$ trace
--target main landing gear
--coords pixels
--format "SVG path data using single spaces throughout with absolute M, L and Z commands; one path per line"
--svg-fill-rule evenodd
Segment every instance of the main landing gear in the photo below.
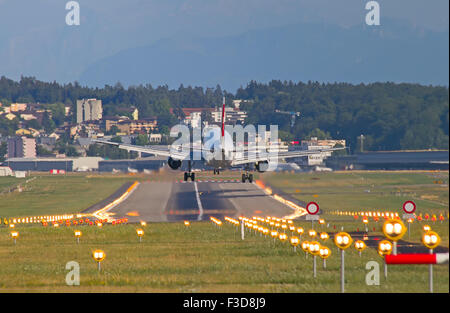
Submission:
M 252 183 L 253 181 L 253 174 L 249 173 L 250 168 L 247 164 L 245 167 L 245 173 L 242 174 L 242 183 L 244 183 L 248 180 L 249 183 Z
M 185 172 L 184 175 L 184 181 L 186 182 L 190 178 L 193 183 L 195 180 L 195 174 L 196 173 L 192 172 L 192 166 L 191 161 L 188 161 L 188 172 Z
M 242 183 L 244 183 L 248 180 L 249 183 L 252 183 L 253 181 L 253 174 L 249 174 L 248 172 L 244 173 L 242 175 Z

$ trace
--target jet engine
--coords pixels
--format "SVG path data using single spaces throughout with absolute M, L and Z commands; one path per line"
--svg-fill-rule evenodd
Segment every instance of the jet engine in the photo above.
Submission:
M 171 157 L 169 157 L 168 162 L 169 167 L 174 170 L 175 170 L 181 167 L 182 163 L 182 161 L 180 160 L 175 160 Z
M 260 161 L 255 163 L 255 166 L 258 172 L 266 172 L 268 170 L 269 166 L 269 162 L 267 161 Z

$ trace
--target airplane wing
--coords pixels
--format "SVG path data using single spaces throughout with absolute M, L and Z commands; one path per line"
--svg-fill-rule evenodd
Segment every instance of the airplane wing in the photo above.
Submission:
M 346 149 L 346 147 L 340 147 L 336 148 L 332 148 L 312 150 L 301 150 L 282 152 L 267 152 L 263 151 L 258 153 L 259 152 L 249 154 L 248 151 L 243 155 L 239 157 L 234 158 L 231 164 L 234 166 L 259 162 L 269 161 L 276 161 L 279 159 L 283 159 L 294 158 L 311 155 L 318 154 L 326 152 L 331 152 Z
M 189 157 L 189 153 L 183 153 L 180 146 L 179 149 L 171 149 L 167 146 L 141 146 L 112 142 L 104 140 L 93 139 L 92 141 L 96 143 L 107 144 L 116 146 L 121 149 L 129 151 L 133 151 L 151 154 L 158 156 L 171 157 L 177 160 L 183 160 Z

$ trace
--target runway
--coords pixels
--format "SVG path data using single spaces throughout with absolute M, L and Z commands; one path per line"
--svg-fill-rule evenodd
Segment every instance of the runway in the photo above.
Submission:
M 167 222 L 187 220 L 191 221 L 208 220 L 211 216 L 222 219 L 226 216 L 232 217 L 257 215 L 262 216 L 268 215 L 282 217 L 293 213 L 292 209 L 267 195 L 253 183 L 243 183 L 234 179 L 220 181 L 200 180 L 195 182 L 165 181 L 142 181 L 127 198 L 109 211 L 116 218 L 127 217 L 130 222 L 142 221 L 157 222 Z

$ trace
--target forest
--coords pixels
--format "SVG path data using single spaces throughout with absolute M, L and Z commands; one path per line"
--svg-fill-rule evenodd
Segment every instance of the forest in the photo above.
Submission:
M 322 139 L 345 139 L 352 153 L 360 151 L 360 136 L 364 135 L 364 151 L 410 150 L 419 149 L 448 149 L 449 142 L 449 95 L 447 86 L 426 86 L 417 84 L 384 82 L 369 84 L 298 82 L 273 80 L 267 83 L 252 81 L 238 89 L 235 94 L 225 91 L 218 85 L 214 88 L 193 87 L 181 85 L 178 89 L 170 89 L 166 86 L 141 85 L 125 87 L 118 83 L 113 86 L 106 85 L 102 88 L 92 88 L 80 85 L 76 82 L 65 84 L 40 81 L 33 77 L 22 77 L 18 82 L 1 76 L 0 81 L 0 102 L 5 106 L 15 102 L 38 103 L 47 104 L 55 112 L 47 123 L 48 128 L 58 127 L 65 119 L 61 117 L 62 105 L 70 105 L 72 113 L 76 111 L 75 103 L 77 99 L 88 98 L 102 99 L 104 116 L 120 114 L 122 110 L 133 106 L 138 108 L 140 118 L 158 116 L 158 124 L 169 128 L 179 120 L 170 111 L 171 107 L 179 116 L 183 107 L 212 107 L 220 105 L 224 95 L 229 106 L 234 99 L 242 99 L 241 109 L 248 112 L 248 119 L 246 123 L 267 125 L 278 124 L 282 140 L 304 140 L 313 136 Z M 0 117 L 0 134 L 6 136 L 17 127 L 18 121 L 9 121 Z M 292 128 L 290 115 L 276 113 L 276 110 L 301 112 Z

